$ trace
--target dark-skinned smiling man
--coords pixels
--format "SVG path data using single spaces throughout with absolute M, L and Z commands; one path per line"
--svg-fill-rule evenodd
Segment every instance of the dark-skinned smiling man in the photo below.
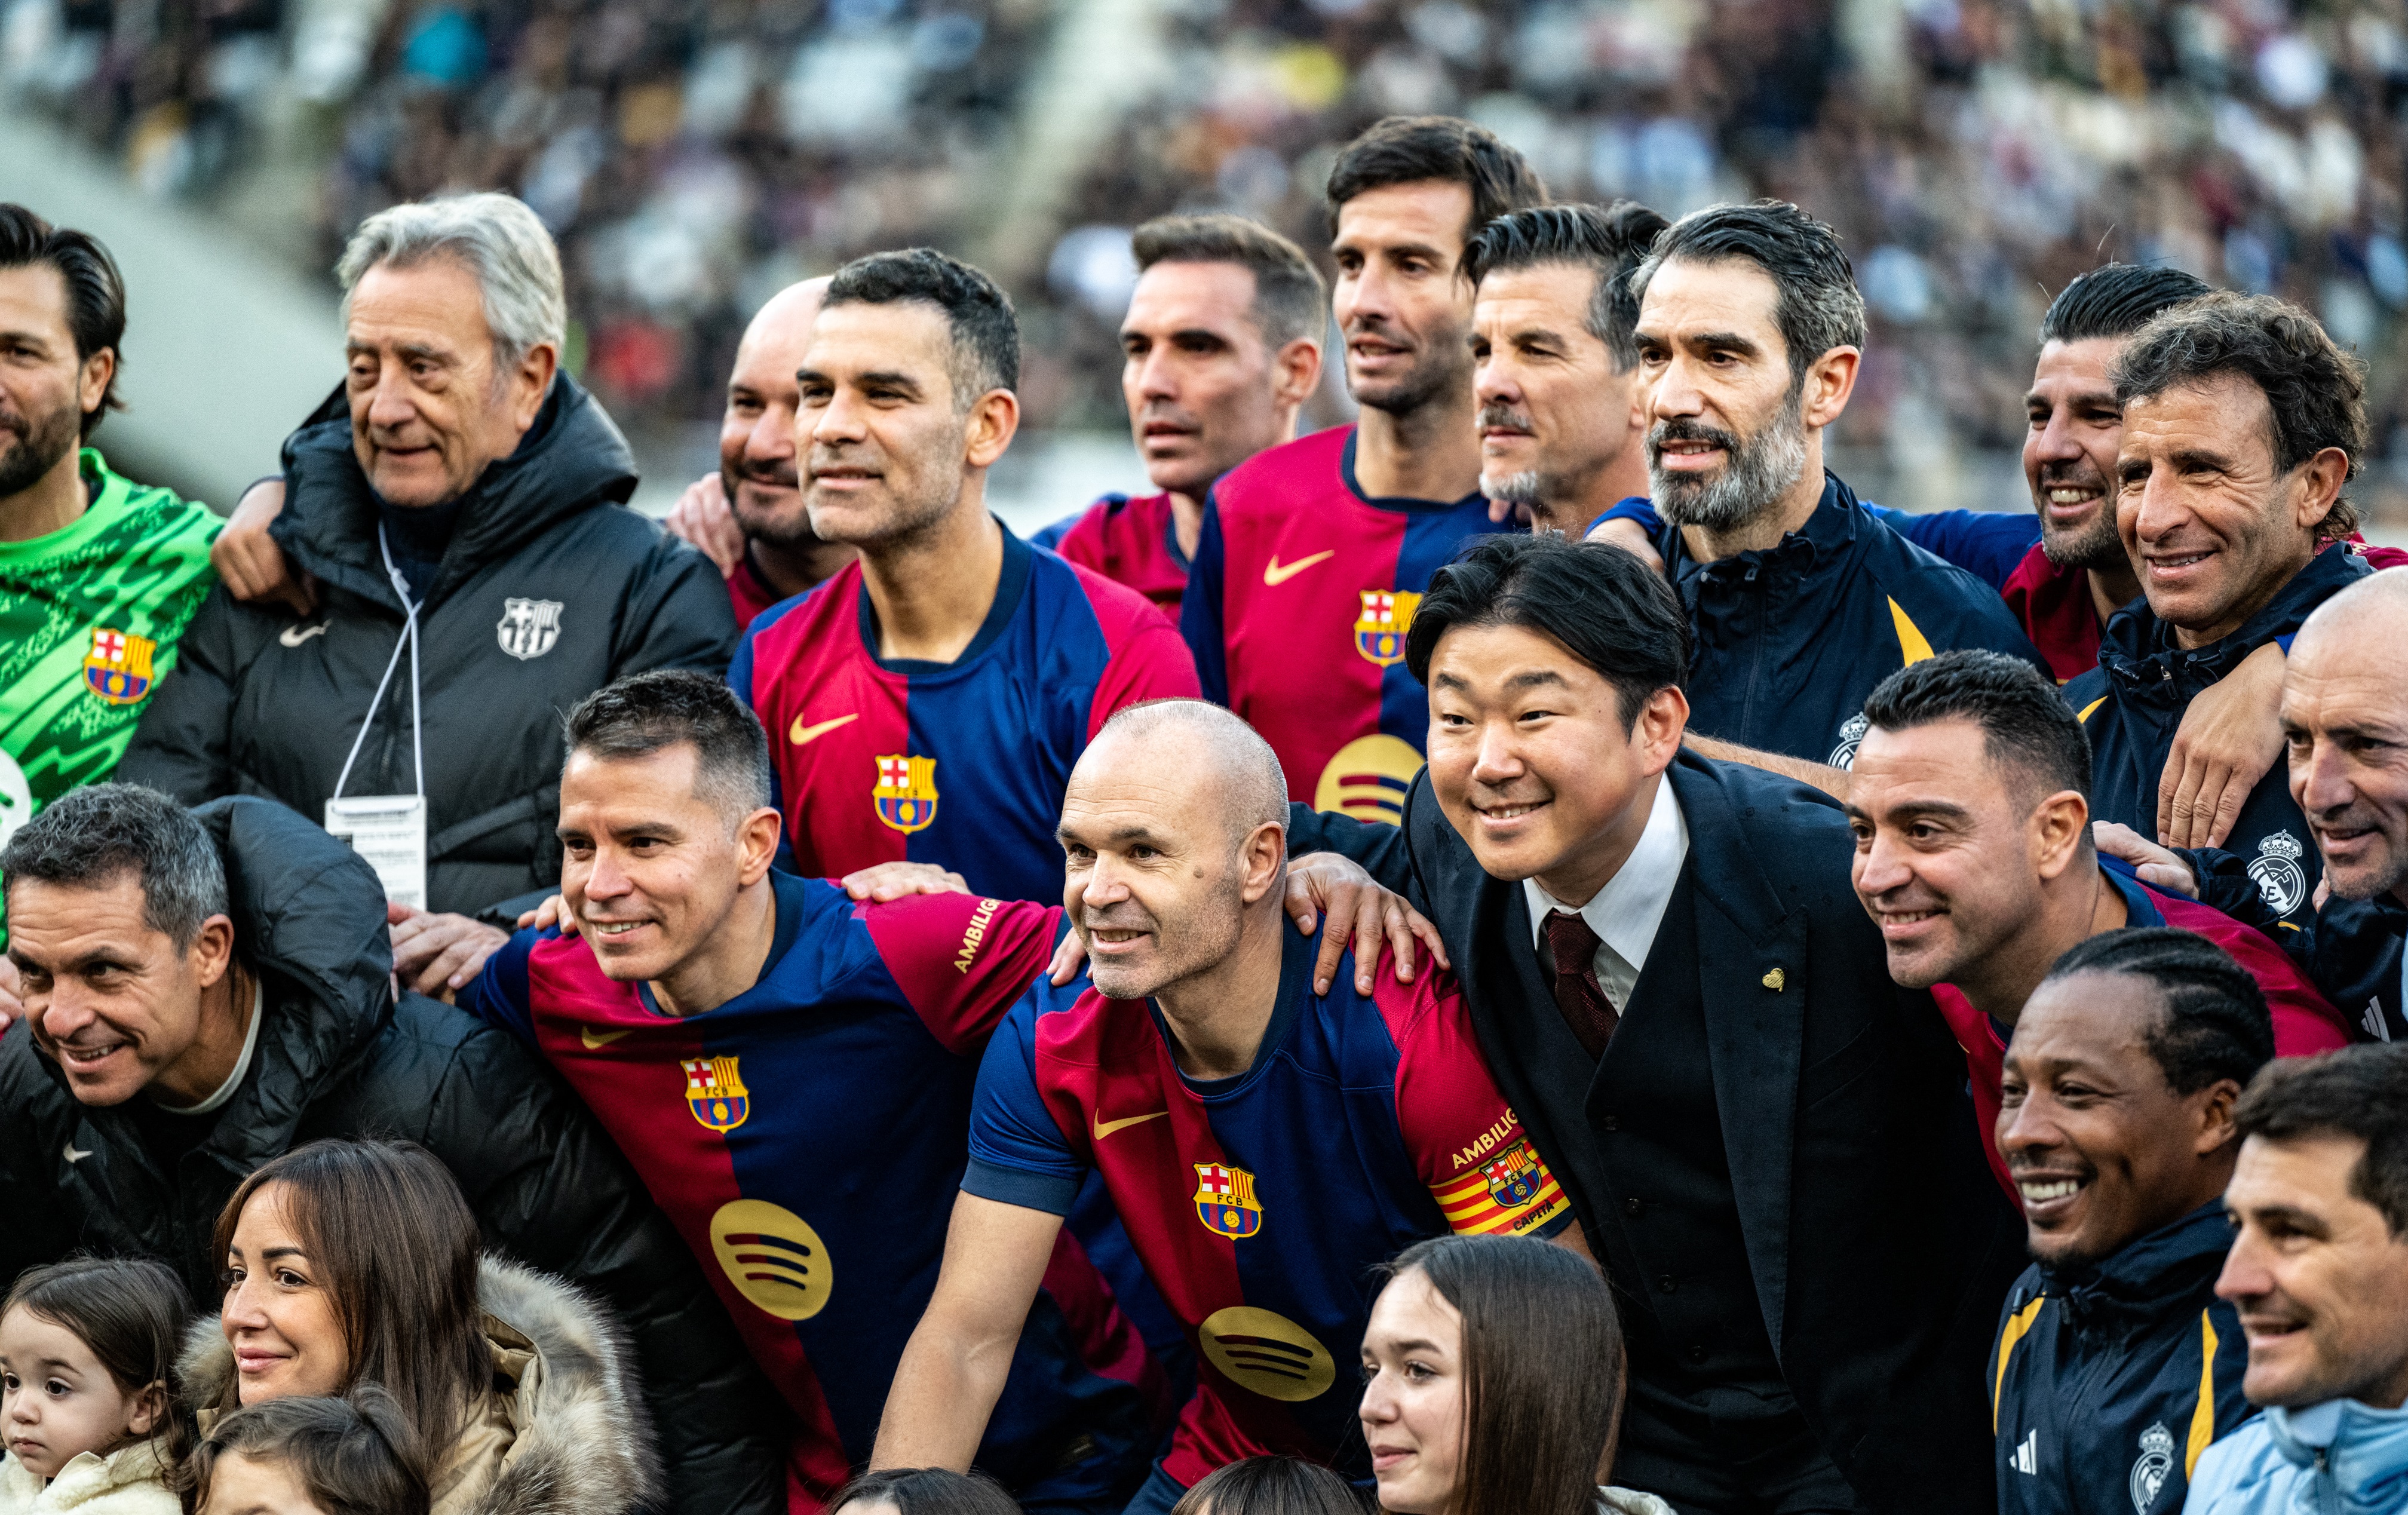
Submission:
M 1633 555 L 1605 545 L 1516 536 L 1485 539 L 1435 578 L 1409 635 L 1409 661 L 1430 698 L 1429 758 L 1396 830 L 1292 809 L 1291 848 L 1342 850 L 1435 920 L 1463 983 L 1475 1032 L 1503 1091 L 1560 1178 L 1620 1299 L 1631 1347 L 1629 1404 L 1611 1481 L 1657 1493 L 1685 1513 L 1988 1510 L 1990 1422 L 1980 1377 L 1998 1301 L 2021 1265 L 2021 1228 L 1984 1168 L 1958 1056 L 1927 994 L 1893 984 L 1880 938 L 1851 894 L 1846 818 L 1819 793 L 1771 774 L 1684 752 L 1688 619 L 1670 587 Z

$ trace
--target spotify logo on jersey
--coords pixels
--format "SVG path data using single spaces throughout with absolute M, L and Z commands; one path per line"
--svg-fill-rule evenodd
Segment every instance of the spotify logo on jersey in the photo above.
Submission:
M 749 1302 L 773 1317 L 790 1321 L 811 1319 L 826 1306 L 833 1285 L 832 1265 L 824 1243 L 810 1226 L 788 1210 L 766 1201 L 745 1199 L 724 1205 L 711 1219 L 710 1229 L 713 1253 L 736 1289 Z
M 1198 1335 L 1205 1357 L 1222 1373 L 1240 1386 L 1267 1397 L 1290 1403 L 1313 1399 L 1330 1387 L 1336 1376 L 1335 1363 L 1326 1350 L 1305 1329 L 1274 1311 L 1252 1307 L 1232 1307 L 1215 1312 L 1204 1321 Z

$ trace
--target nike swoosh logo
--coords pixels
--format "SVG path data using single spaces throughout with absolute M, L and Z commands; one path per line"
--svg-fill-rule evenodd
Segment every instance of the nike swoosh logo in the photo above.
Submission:
M 92 1151 L 76 1150 L 69 1142 L 64 1150 L 64 1160 L 71 1165 L 92 1155 Z
M 1283 565 L 1279 563 L 1275 553 L 1265 567 L 1263 580 L 1266 585 L 1274 587 L 1308 568 L 1334 556 L 1336 550 L 1326 550 Z
M 328 628 L 329 622 L 322 622 L 312 626 L 304 627 L 297 624 L 286 628 L 280 636 L 280 641 L 285 648 L 298 648 L 311 637 L 324 634 Z
M 598 1050 L 610 1045 L 632 1034 L 632 1028 L 610 1031 L 597 1031 L 590 1026 L 581 1027 L 581 1042 L 588 1050 Z
M 792 743 L 798 746 L 808 744 L 826 733 L 858 719 L 857 712 L 807 726 L 799 714 L 790 725 L 789 736 Z
M 1169 1112 L 1166 1109 L 1147 1114 L 1103 1122 L 1098 1110 L 1093 1118 L 1093 1135 L 1096 1140 L 1099 1140 L 1122 1129 L 1166 1117 Z

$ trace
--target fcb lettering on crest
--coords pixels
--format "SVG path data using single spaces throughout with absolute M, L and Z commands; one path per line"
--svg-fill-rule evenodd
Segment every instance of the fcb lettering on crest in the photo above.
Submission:
M 1481 1165 L 1478 1171 L 1487 1185 L 1490 1196 L 1499 1208 L 1512 1208 L 1526 1205 L 1537 1196 L 1543 1181 L 1542 1171 L 1526 1141 L 1516 1141 L 1495 1159 Z
M 1198 1185 L 1194 1198 L 1199 1219 L 1208 1229 L 1235 1240 L 1254 1235 L 1262 1227 L 1263 1208 L 1255 1194 L 1255 1177 L 1250 1171 L 1217 1164 L 1195 1164 Z
M 558 639 L 565 605 L 561 602 L 511 597 L 505 600 L 505 613 L 496 625 L 497 643 L 505 653 L 523 662 L 538 658 L 551 650 Z
M 1365 659 L 1384 667 L 1403 661 L 1406 636 L 1422 594 L 1411 592 L 1367 590 L 1360 592 L 1360 614 L 1354 628 L 1356 650 Z
M 879 819 L 891 828 L 910 835 L 932 823 L 939 798 L 933 779 L 936 759 L 899 754 L 876 757 L 877 776 L 873 795 Z
M 724 1133 L 742 1124 L 749 1116 L 749 1094 L 739 1077 L 738 1057 L 728 1056 L 682 1060 L 681 1065 L 686 1080 L 685 1095 L 689 1108 L 699 1123 L 711 1130 Z
M 117 706 L 135 704 L 145 697 L 154 683 L 152 662 L 157 644 L 151 639 L 105 627 L 93 628 L 91 648 L 83 663 L 84 678 L 90 692 L 106 704 Z

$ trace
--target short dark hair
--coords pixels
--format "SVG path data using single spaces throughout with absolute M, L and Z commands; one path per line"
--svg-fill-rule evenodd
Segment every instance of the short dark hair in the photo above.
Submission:
M 2318 1136 L 2356 1137 L 2367 1147 L 2352 1172 L 2350 1193 L 2379 1209 L 2393 1238 L 2408 1236 L 2408 1044 L 2382 1043 L 2351 1046 L 2312 1056 L 2278 1060 L 2263 1069 L 2237 1103 L 2234 1119 L 2240 1136 L 2282 1141 Z
M 1487 222 L 1509 212 L 1545 204 L 1550 196 L 1541 177 L 1521 154 L 1488 129 L 1456 118 L 1438 116 L 1391 116 L 1377 121 L 1340 150 L 1326 183 L 1326 205 L 1333 230 L 1343 204 L 1369 191 L 1398 185 L 1426 182 L 1460 183 L 1469 191 L 1471 207 L 1462 233 L 1466 243 Z
M 1507 625 L 1524 627 L 1553 638 L 1613 685 L 1627 732 L 1649 697 L 1663 688 L 1681 685 L 1687 675 L 1692 636 L 1687 617 L 1670 586 L 1632 553 L 1604 543 L 1573 543 L 1551 535 L 1488 535 L 1455 562 L 1439 569 L 1414 613 L 1407 636 L 1406 660 L 1413 676 L 1426 684 L 1430 660 L 1442 635 L 1458 626 Z
M 17 831 L 0 850 L 0 888 L 9 892 L 28 880 L 71 889 L 104 889 L 130 871 L 144 892 L 144 922 L 169 937 L 179 952 L 187 948 L 208 918 L 228 913 L 228 889 L 223 860 L 208 831 L 177 800 L 143 786 L 111 781 L 78 789 L 57 798 Z
M 431 1502 L 423 1445 L 391 1395 L 375 1383 L 360 1383 L 342 1398 L 285 1396 L 236 1409 L 218 1421 L 200 1443 L 191 1467 L 194 1508 L 206 1508 L 217 1462 L 228 1453 L 283 1467 L 302 1488 L 311 1505 L 327 1515 L 427 1515 Z
M 1862 712 L 1870 727 L 1897 733 L 1954 719 L 1971 720 L 1985 732 L 1985 754 L 1991 763 L 2018 769 L 2039 785 L 2033 797 L 2071 789 L 2088 801 L 2093 775 L 2091 753 L 2084 727 L 2048 678 L 2021 659 L 1986 650 L 1955 650 L 1920 660 L 1885 678 L 1869 695 Z
M 1628 278 L 1670 223 L 1655 210 L 1628 199 L 1607 206 L 1579 205 L 1539 207 L 1517 210 L 1488 222 L 1473 236 L 1465 257 L 1466 270 L 1475 287 L 1492 272 L 1566 263 L 1589 268 L 1596 278 L 1586 328 L 1609 348 L 1616 372 L 1627 372 L 1639 358 L 1634 335 L 1639 305 Z
M 154 1384 L 160 1389 L 161 1413 L 151 1432 L 163 1463 L 172 1468 L 190 1450 L 185 1408 L 174 1394 L 176 1366 L 192 1309 L 183 1284 L 167 1265 L 150 1259 L 79 1257 L 22 1272 L 0 1305 L 0 1319 L 18 1308 L 64 1328 L 83 1343 L 108 1373 L 122 1395 L 133 1395 Z
M 658 669 L 624 678 L 584 697 L 564 722 L 567 753 L 583 751 L 604 759 L 639 759 L 682 742 L 696 750 L 695 793 L 720 809 L 731 824 L 773 801 L 770 747 L 758 717 L 720 679 L 684 669 Z
M 1019 1508 L 998 1484 L 982 1473 L 963 1474 L 940 1467 L 906 1467 L 866 1471 L 850 1480 L 823 1508 L 830 1515 L 838 1515 L 850 1502 L 893 1503 L 901 1515 L 1019 1515 Z
M 2110 263 L 2075 278 L 2051 301 L 2039 327 L 2038 339 L 2041 344 L 2127 337 L 2163 311 L 2213 292 L 2213 286 L 2182 269 L 2170 266 Z
M 1329 320 L 1326 285 L 1307 254 L 1293 241 L 1251 218 L 1226 213 L 1161 216 L 1139 225 L 1132 236 L 1132 252 L 1140 274 L 1160 264 L 1232 264 L 1247 269 L 1255 283 L 1251 317 L 1274 349 L 1295 340 L 1321 336 Z
M 947 318 L 953 357 L 949 366 L 957 409 L 966 410 L 980 396 L 995 389 L 1017 390 L 1020 368 L 1020 334 L 1012 301 L 988 276 L 974 266 L 930 248 L 915 248 L 867 255 L 842 265 L 832 278 L 822 303 L 823 310 L 849 303 L 882 305 L 909 302 L 933 306 Z
M 45 264 L 58 271 L 66 288 L 67 321 L 80 364 L 104 349 L 116 353 L 116 365 L 97 407 L 82 414 L 81 436 L 89 437 L 109 410 L 125 408 L 117 388 L 123 364 L 122 339 L 126 318 L 124 288 L 120 271 L 104 245 L 87 233 L 55 226 L 22 205 L 0 202 L 0 269 Z
M 2327 448 L 2340 449 L 2347 458 L 2348 477 L 2355 477 L 2366 450 L 2365 364 L 2336 344 L 2312 314 L 2273 296 L 2215 292 L 2164 311 L 2139 329 L 2117 357 L 2109 373 L 2119 406 L 2229 373 L 2245 379 L 2260 390 L 2270 406 L 2270 444 L 2278 473 L 2287 474 Z M 2316 531 L 2319 541 L 2344 540 L 2358 529 L 2357 509 L 2341 495 Z
M 2143 1044 L 2175 1093 L 2188 1095 L 2224 1079 L 2244 1086 L 2277 1055 L 2270 1009 L 2258 979 L 2212 939 L 2190 931 L 2163 927 L 2120 928 L 2092 936 L 2060 956 L 2043 978 L 2046 982 L 2086 973 L 2129 976 L 2150 982 L 2163 1002 L 2163 1015 L 2145 1036 Z
M 1351 1482 L 1328 1467 L 1292 1456 L 1256 1455 L 1225 1465 L 1186 1489 L 1172 1508 L 1170 1515 L 1369 1515 L 1370 1506 Z
M 1793 392 L 1799 390 L 1813 363 L 1828 350 L 1844 346 L 1862 348 L 1868 339 L 1864 300 L 1855 282 L 1852 264 L 1835 229 L 1787 202 L 1765 199 L 1749 204 L 1722 204 L 1694 211 L 1676 222 L 1656 239 L 1651 255 L 1631 277 L 1635 296 L 1641 299 L 1656 270 L 1676 258 L 1702 264 L 1739 259 L 1756 264 L 1776 287 L 1775 324 L 1787 350 Z

